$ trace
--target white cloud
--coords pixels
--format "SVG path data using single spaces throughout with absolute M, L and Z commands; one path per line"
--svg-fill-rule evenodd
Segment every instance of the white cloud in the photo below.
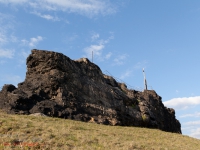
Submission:
M 182 130 L 186 131 L 187 132 L 189 136 L 200 139 L 200 127 L 199 129 L 200 125 L 200 121 L 199 120 L 197 121 L 192 121 L 186 122 L 181 125 L 183 125 Z
M 121 74 L 120 79 L 124 79 L 130 76 L 131 76 L 131 75 L 135 70 L 145 68 L 145 67 L 147 63 L 147 61 L 143 61 L 141 62 L 136 63 L 133 67 L 132 67 L 127 70 L 123 73 Z M 114 61 L 118 63 L 120 65 L 125 63 L 125 59 L 128 59 L 125 57 L 129 56 L 125 54 L 120 57 L 115 59 Z M 140 88 L 139 90 L 141 90 Z
M 57 17 L 51 16 L 53 15 L 46 14 L 42 14 L 38 12 L 32 12 L 32 14 L 34 14 L 38 16 L 47 20 L 55 21 L 59 21 L 61 20 Z
M 4 49 L 0 49 L 0 57 L 11 58 L 13 58 L 15 51 L 14 50 Z
M 36 37 L 30 38 L 30 41 L 29 41 L 25 39 L 21 40 L 21 41 L 23 45 L 27 45 L 31 47 L 35 47 L 40 41 L 43 41 L 43 37 L 42 36 L 38 36 Z
M 105 59 L 111 59 L 109 58 L 113 55 L 112 54 L 110 51 L 107 55 L 106 53 Z
M 105 46 L 101 43 L 100 43 L 96 45 L 92 45 L 90 46 L 85 48 L 84 51 L 85 51 L 88 58 L 89 58 L 92 56 L 92 52 L 94 56 L 101 56 L 102 52 L 102 50 L 103 50 Z
M 100 37 L 101 36 L 97 33 L 93 33 L 92 37 L 91 35 L 91 40 L 94 41 Z
M 1 3 L 10 4 L 20 4 L 28 2 L 28 0 L 0 0 Z
M 124 64 L 127 58 L 127 56 L 128 55 L 124 54 L 122 55 L 121 55 L 114 59 L 114 65 L 120 65 Z
M 195 96 L 197 97 L 190 97 L 176 98 L 163 102 L 165 106 L 166 105 L 168 107 L 178 109 L 186 109 L 193 106 L 198 105 L 200 104 L 200 96 Z
M 13 28 L 13 24 L 15 24 L 15 23 L 14 19 L 15 20 L 13 16 L 1 13 L 0 14 L 0 46 L 7 44 L 10 42 L 16 42 L 17 40 L 17 39 L 13 34 L 12 36 L 12 31 L 14 27 Z
M 185 125 L 189 126 L 193 126 L 200 125 L 200 121 L 192 121 L 184 123 Z
M 13 35 L 8 35 L 10 34 L 6 32 L 6 29 L 3 31 L 2 32 L 0 28 L 0 46 L 2 46 L 12 42 L 13 43 L 17 42 L 18 41 L 17 37 L 16 37 Z M 3 28 L 2 25 L 1 27 Z
M 13 4 L 15 5 L 20 4 L 24 4 L 23 6 L 30 7 L 34 9 L 34 10 L 51 11 L 62 11 L 70 13 L 78 13 L 82 15 L 86 15 L 90 17 L 95 16 L 93 15 L 103 14 L 103 15 L 115 13 L 116 11 L 116 6 L 113 5 L 110 1 L 111 0 L 34 0 L 30 1 L 26 0 L 0 0 L 0 3 L 9 4 Z
M 134 65 L 134 69 L 140 69 L 145 68 L 145 67 L 147 63 L 147 61 L 141 61 L 143 62 L 139 62 Z
M 43 40 L 43 37 L 39 36 L 38 35 L 35 39 L 34 37 L 30 39 L 30 41 L 29 46 L 33 47 L 37 45 L 39 42 Z
M 16 87 L 18 83 L 22 82 L 22 78 L 20 76 L 16 75 L 4 74 L 3 76 L 1 73 L 0 78 L 0 80 L 4 82 L 6 82 L 6 84 L 14 84 Z
M 192 137 L 194 137 L 200 139 L 200 128 L 196 128 L 198 129 L 193 130 L 190 135 Z
M 17 57 L 18 59 L 17 60 L 18 62 L 17 67 L 22 67 L 22 64 L 23 66 L 26 62 L 26 59 L 29 55 L 31 51 L 30 50 L 26 50 L 22 49 L 21 51 L 18 51 Z
M 130 76 L 132 72 L 131 70 L 127 70 L 127 71 L 123 73 L 120 77 L 120 79 L 124 79 Z
M 113 13 L 115 12 L 115 9 L 113 8 L 108 0 L 72 0 L 64 0 L 66 1 L 60 0 L 39 0 L 41 1 L 36 1 L 37 5 L 38 3 L 37 7 L 48 10 L 60 10 L 69 12 L 73 12 L 81 14 L 83 14 L 91 16 L 96 15 L 100 13 L 102 14 Z
M 31 53 L 23 50 L 21 53 L 21 55 L 25 58 L 27 58 L 29 55 Z
M 22 40 L 21 41 L 22 45 L 28 45 L 28 42 L 30 42 L 25 39 L 24 39 Z
M 0 45 L 3 45 L 7 43 L 7 38 L 5 34 L 1 31 L 0 32 Z
M 191 117 L 200 117 L 200 112 L 197 112 L 193 114 L 189 114 L 181 115 L 180 118 Z
M 93 56 L 101 60 L 108 59 L 111 57 L 112 53 L 108 52 L 110 53 L 106 54 L 106 56 L 102 57 L 103 48 L 104 50 L 106 43 L 107 45 L 112 38 L 113 40 L 113 35 L 112 35 L 106 40 L 102 40 L 102 39 L 97 42 L 97 44 L 93 44 L 88 47 L 84 48 L 83 52 L 84 51 L 86 55 L 86 57 L 91 58 L 92 56 L 92 52 L 93 54 Z M 96 34 L 94 38 L 94 34 L 90 37 L 94 39 L 95 38 L 99 37 L 99 34 Z
M 13 58 L 15 52 L 14 48 L 11 48 L 11 46 L 14 47 L 13 45 L 18 41 L 17 37 L 14 36 L 12 32 L 14 28 L 13 26 L 15 26 L 12 24 L 15 24 L 15 20 L 13 16 L 1 13 L 0 14 L 0 57 L 7 58 Z M 6 62 L 2 61 L 1 60 L 1 64 Z

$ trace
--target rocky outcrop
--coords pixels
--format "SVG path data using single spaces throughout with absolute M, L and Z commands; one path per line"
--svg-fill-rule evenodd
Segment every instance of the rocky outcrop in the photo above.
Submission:
M 17 88 L 13 85 L 4 85 L 0 93 L 0 108 L 10 113 L 19 114 L 27 114 L 42 113 L 46 115 L 51 116 L 71 119 L 89 122 L 95 122 L 101 124 L 128 126 L 134 126 L 156 128 L 170 132 L 181 133 L 180 123 L 175 117 L 175 113 L 174 109 L 166 108 L 163 104 L 159 95 L 154 90 L 146 90 L 142 92 L 134 90 L 127 89 L 126 85 L 122 83 L 118 83 L 113 77 L 103 74 L 99 67 L 85 58 L 74 61 L 62 54 L 54 52 L 34 49 L 27 59 L 27 71 L 25 81 L 21 83 L 19 83 Z

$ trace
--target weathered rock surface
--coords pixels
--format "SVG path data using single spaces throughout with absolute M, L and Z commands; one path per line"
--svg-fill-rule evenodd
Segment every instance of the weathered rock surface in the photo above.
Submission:
M 127 89 L 125 84 L 116 82 L 116 80 L 110 76 L 103 74 L 99 67 L 85 58 L 74 61 L 60 53 L 41 50 L 32 50 L 32 52 L 27 59 L 27 69 L 26 78 L 24 82 L 18 84 L 18 89 L 13 85 L 4 85 L 0 93 L 0 108 L 10 113 L 21 114 L 27 114 L 42 113 L 46 115 L 51 116 L 71 119 L 89 122 L 95 122 L 101 124 L 128 126 L 134 126 L 156 128 L 170 132 L 181 133 L 180 123 L 175 117 L 175 113 L 174 109 L 166 108 L 163 104 L 159 95 L 155 91 L 149 90 L 142 92 Z

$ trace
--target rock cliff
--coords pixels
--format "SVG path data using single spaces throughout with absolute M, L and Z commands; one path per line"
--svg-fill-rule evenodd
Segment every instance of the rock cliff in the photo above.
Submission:
M 72 60 L 63 54 L 50 51 L 38 50 L 34 49 L 27 59 L 27 69 L 25 81 L 18 84 L 18 88 L 17 86 L 5 84 L 0 92 L 0 109 L 2 109 L 9 113 L 22 114 L 42 113 L 49 116 L 65 118 L 89 122 L 93 122 L 101 124 L 127 126 L 135 126 L 152 128 L 156 128 L 161 130 L 170 132 L 181 133 L 181 126 L 179 122 L 175 117 L 175 111 L 171 108 L 166 108 L 163 104 L 159 95 L 154 90 L 144 90 L 143 92 L 127 89 L 126 85 L 122 83 L 118 83 L 113 77 L 103 74 L 99 67 L 86 58 L 82 58 L 78 60 Z

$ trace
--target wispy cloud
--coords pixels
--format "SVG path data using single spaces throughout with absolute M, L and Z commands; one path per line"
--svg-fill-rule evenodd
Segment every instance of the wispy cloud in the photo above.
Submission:
M 16 75 L 6 74 L 1 75 L 3 74 L 0 75 L 0 80 L 4 82 L 7 82 L 7 84 L 13 83 L 16 87 L 18 83 L 21 82 L 22 82 L 22 78 L 20 76 Z
M 42 14 L 38 12 L 34 11 L 36 12 L 32 12 L 32 14 L 34 14 L 38 16 L 47 20 L 56 21 L 60 21 L 60 18 L 56 17 L 58 16 L 53 16 L 49 14 Z
M 200 128 L 195 128 L 197 129 L 193 129 L 190 135 L 192 137 L 194 137 L 200 139 Z
M 100 60 L 109 59 L 111 57 L 112 53 L 110 52 L 108 53 L 104 56 L 102 56 L 103 49 L 105 48 L 106 44 L 107 44 L 111 41 L 110 40 L 114 38 L 114 37 L 112 34 L 108 39 L 104 40 L 102 39 L 97 41 L 97 44 L 93 44 L 88 47 L 84 48 L 83 51 L 85 52 L 86 56 L 86 57 L 91 58 L 92 56 L 92 52 L 93 54 L 93 56 Z M 93 35 L 92 34 L 91 39 L 97 39 L 99 36 L 99 34 L 95 34 L 97 35 Z
M 15 23 L 14 19 L 15 20 L 13 16 L 6 14 L 0 13 L 0 46 L 2 46 L 7 44 L 11 42 L 16 42 L 17 40 L 17 39 L 12 33 L 14 26 L 13 28 L 13 24 L 15 24 Z
M 27 3 L 29 1 L 27 0 L 0 0 L 0 3 L 9 4 L 20 4 Z
M 35 4 L 33 6 L 37 8 L 41 8 L 47 10 L 59 11 L 72 12 L 82 14 L 89 16 L 93 16 L 99 14 L 108 14 L 113 13 L 117 10 L 110 4 L 109 0 L 83 0 L 85 1 L 79 0 L 64 0 L 66 1 L 60 0 L 41 0 L 39 1 L 35 1 L 31 4 Z
M 200 121 L 192 121 L 184 123 L 185 125 L 189 126 L 193 126 L 200 125 Z
M 30 39 L 29 46 L 33 47 L 37 45 L 39 42 L 43 40 L 43 37 L 39 36 L 35 37 L 37 38 L 34 37 Z
M 14 30 L 13 24 L 16 24 L 15 23 L 14 19 L 15 20 L 13 16 L 1 13 L 0 14 L 0 57 L 5 58 L 13 58 L 13 57 L 15 53 L 15 47 L 12 45 L 18 41 L 17 37 L 13 35 L 13 28 Z M 1 61 L 1 63 L 3 63 L 6 61 Z M 14 48 L 11 47 L 13 46 Z
M 195 96 L 197 97 L 190 97 L 176 98 L 163 102 L 165 106 L 166 105 L 168 107 L 174 108 L 177 109 L 186 109 L 193 106 L 198 105 L 200 104 L 200 96 Z
M 5 28 L 3 32 L 2 29 L 0 29 L 0 46 L 3 46 L 10 43 L 14 43 L 18 41 L 17 37 L 13 35 L 8 33 L 6 29 Z M 3 26 L 0 27 L 3 28 L 5 27 Z
M 98 33 L 93 33 L 91 37 L 92 42 L 93 41 L 97 40 L 100 36 Z
M 200 112 L 195 112 L 197 113 L 189 114 L 185 114 L 180 116 L 180 118 L 193 117 L 200 117 Z
M 0 49 L 0 57 L 9 58 L 13 58 L 15 51 L 15 50 L 4 49 Z
M 27 45 L 31 47 L 35 47 L 39 42 L 43 41 L 44 38 L 42 36 L 39 36 L 35 37 L 30 38 L 30 40 L 29 41 L 25 39 L 21 40 L 21 41 L 23 45 Z
M 122 80 L 130 76 L 132 72 L 132 70 L 128 70 L 124 72 L 120 77 L 121 80 L 122 78 Z
M 34 0 L 30 1 L 26 0 L 0 0 L 0 3 L 8 4 L 19 5 L 23 4 L 27 7 L 28 6 L 34 9 L 34 10 L 51 11 L 62 11 L 70 13 L 77 13 L 82 15 L 86 15 L 90 17 L 100 14 L 105 15 L 115 13 L 117 9 L 116 10 L 117 7 L 110 2 L 110 0 L 68 0 Z
M 192 137 L 200 139 L 200 127 L 199 129 L 200 125 L 200 121 L 198 120 L 196 121 L 191 121 L 182 123 L 182 130 L 185 129 L 183 130 L 187 131 L 188 135 Z
M 113 55 L 112 54 L 110 51 L 109 53 L 105 55 L 105 59 L 111 59 L 109 58 Z
M 0 31 L 0 45 L 3 45 L 7 43 L 8 42 L 7 39 L 6 35 L 2 32 L 4 31 Z
M 22 65 L 26 64 L 26 59 L 29 55 L 31 52 L 32 51 L 28 50 L 21 49 L 21 51 L 20 49 L 16 55 L 17 59 L 18 64 L 17 62 L 17 67 L 22 67 Z
M 90 55 L 92 51 L 93 51 L 95 55 L 100 56 L 101 54 L 102 49 L 105 47 L 104 44 L 100 43 L 97 45 L 92 45 L 89 47 L 85 49 L 88 54 L 89 51 Z
M 123 65 L 125 62 L 128 56 L 127 54 L 125 54 L 117 56 L 114 60 L 114 64 L 112 65 Z
M 142 71 L 142 68 L 146 68 L 147 61 L 140 61 L 142 62 L 138 62 L 134 65 L 133 66 L 133 67 L 128 68 L 126 71 L 121 74 L 120 79 L 122 79 L 122 80 L 132 75 L 133 75 L 136 70 L 141 69 Z M 116 64 L 120 65 L 125 63 L 128 55 L 124 54 L 124 57 L 123 54 L 120 58 L 119 56 L 120 59 L 116 59 L 114 60 L 119 63 Z
M 92 56 L 92 52 L 94 56 L 99 56 L 97 57 L 101 56 L 102 52 L 103 48 L 104 50 L 105 45 L 102 43 L 101 43 L 94 45 L 90 45 L 90 46 L 85 48 L 84 50 L 88 58 L 89 58 Z
M 147 63 L 147 61 L 143 60 L 145 61 L 138 62 L 134 65 L 134 69 L 140 69 L 145 68 L 145 67 Z
M 30 51 L 26 51 L 22 50 L 21 55 L 25 58 L 27 58 L 30 53 Z
M 74 43 L 75 42 L 81 37 L 76 33 L 73 33 L 71 34 L 66 35 L 64 39 L 63 38 L 63 43 L 67 43 L 68 45 L 71 44 L 73 45 L 71 46 L 75 46 Z

